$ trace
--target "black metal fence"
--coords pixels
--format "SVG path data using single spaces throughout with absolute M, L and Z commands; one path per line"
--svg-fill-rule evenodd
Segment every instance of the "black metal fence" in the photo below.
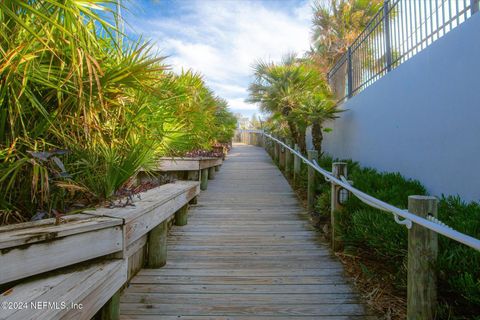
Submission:
M 383 6 L 371 20 L 365 29 L 351 45 L 345 53 L 328 73 L 328 80 L 340 102 L 347 98 L 351 97 L 373 83 L 385 74 L 410 58 L 463 22 L 479 10 L 479 0 L 386 0 Z

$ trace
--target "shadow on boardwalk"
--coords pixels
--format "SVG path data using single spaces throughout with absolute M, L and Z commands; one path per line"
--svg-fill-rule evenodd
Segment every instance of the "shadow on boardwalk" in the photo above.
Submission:
M 342 265 L 330 255 L 328 247 L 319 241 L 317 233 L 312 229 L 291 187 L 262 148 L 236 144 L 215 179 L 209 183 L 209 189 L 200 195 L 198 205 L 191 208 L 188 226 L 173 227 L 168 238 L 168 261 L 166 266 L 160 269 L 143 269 L 133 279 L 121 298 L 121 319 L 128 319 L 345 319 L 371 319 L 352 288 L 343 277 Z

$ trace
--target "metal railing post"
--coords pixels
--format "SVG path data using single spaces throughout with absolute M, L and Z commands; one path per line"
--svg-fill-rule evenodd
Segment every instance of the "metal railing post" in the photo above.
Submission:
M 387 72 L 391 71 L 392 61 L 391 43 L 390 34 L 390 25 L 389 16 L 390 2 L 389 0 L 385 0 L 383 8 L 384 30 L 385 37 L 386 53 L 385 52 L 386 58 L 386 66 Z
M 347 52 L 347 92 L 348 98 L 351 98 L 353 94 L 353 76 L 352 55 L 351 48 L 349 45 Z
M 471 9 L 471 13 L 472 15 L 479 11 L 479 0 L 470 0 L 471 4 L 470 3 Z

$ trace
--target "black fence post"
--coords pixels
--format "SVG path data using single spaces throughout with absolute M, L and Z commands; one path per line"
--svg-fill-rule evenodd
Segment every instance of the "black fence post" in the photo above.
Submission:
M 352 55 L 351 48 L 349 45 L 347 52 L 347 92 L 348 98 L 351 98 L 353 94 L 353 78 L 352 71 L 353 73 L 352 60 Z
M 471 4 L 470 3 L 471 9 L 471 13 L 472 15 L 479 11 L 479 0 L 470 0 Z
M 390 2 L 389 0 L 385 0 L 383 8 L 384 29 L 385 37 L 386 53 L 385 51 L 386 59 L 386 66 L 387 72 L 391 71 L 392 63 L 391 41 L 390 36 L 390 22 L 389 20 Z

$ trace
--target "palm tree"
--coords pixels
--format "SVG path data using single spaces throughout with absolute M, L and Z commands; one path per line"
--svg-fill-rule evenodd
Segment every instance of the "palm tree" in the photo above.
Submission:
M 276 64 L 269 62 L 259 61 L 254 67 L 254 74 L 255 80 L 249 87 L 249 95 L 248 102 L 260 104 L 260 110 L 275 117 L 279 117 L 287 123 L 290 133 L 293 138 L 298 144 L 303 152 L 306 150 L 305 139 L 305 131 L 299 130 L 298 126 L 290 115 L 293 110 L 299 107 L 299 94 L 302 90 L 302 87 L 306 85 L 305 78 L 305 74 L 302 74 L 301 66 L 297 63 L 294 53 L 285 56 L 280 64 Z
M 279 64 L 269 63 L 261 61 L 254 66 L 254 81 L 249 87 L 249 97 L 247 101 L 260 104 L 261 111 L 269 114 L 272 120 L 281 128 L 281 123 L 285 122 L 293 139 L 299 146 L 302 152 L 306 153 L 305 131 L 308 126 L 314 126 L 315 137 L 314 138 L 315 146 L 320 152 L 322 137 L 322 123 L 326 120 L 336 117 L 337 109 L 331 101 L 331 94 L 319 71 L 307 60 L 296 59 L 294 54 L 289 54 Z
M 347 51 L 348 47 L 359 35 L 364 29 L 368 23 L 381 7 L 384 1 L 380 0 L 316 0 L 313 5 L 312 34 L 312 38 L 313 44 L 310 50 L 309 55 L 313 58 L 320 70 L 326 74 L 336 61 Z
M 303 100 L 300 108 L 296 110 L 294 116 L 305 122 L 305 124 L 312 127 L 312 137 L 314 149 L 318 151 L 321 155 L 322 151 L 323 133 L 324 129 L 323 126 L 326 121 L 335 119 L 339 117 L 338 114 L 344 111 L 337 108 L 337 107 L 328 88 L 326 87 L 318 89 L 315 91 L 307 92 Z

